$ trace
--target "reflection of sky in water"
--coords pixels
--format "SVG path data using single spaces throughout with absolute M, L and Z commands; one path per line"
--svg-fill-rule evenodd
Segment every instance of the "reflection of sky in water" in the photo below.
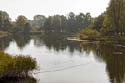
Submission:
M 23 49 L 19 49 L 14 41 L 10 43 L 9 47 L 5 50 L 7 53 L 14 54 L 21 54 L 30 55 L 34 58 L 36 58 L 40 67 L 40 71 L 36 71 L 35 77 L 38 79 L 40 79 L 40 83 L 109 83 L 108 81 L 108 77 L 105 70 L 105 64 L 100 62 L 96 61 L 92 52 L 88 55 L 84 52 L 82 52 L 74 51 L 73 53 L 69 52 L 69 50 L 68 48 L 62 51 L 62 50 L 57 52 L 53 49 L 49 49 L 44 45 L 42 45 L 38 47 L 34 45 L 34 40 L 31 40 L 29 44 L 26 45 Z M 36 73 L 39 72 L 41 73 Z

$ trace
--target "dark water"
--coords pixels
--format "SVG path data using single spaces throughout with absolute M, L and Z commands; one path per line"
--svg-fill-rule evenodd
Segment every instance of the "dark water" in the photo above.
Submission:
M 19 54 L 30 55 L 37 60 L 39 67 L 39 69 L 35 71 L 33 75 L 36 80 L 36 81 L 30 79 L 22 81 L 17 81 L 14 83 L 124 83 L 125 81 L 124 77 L 125 75 L 125 48 L 124 43 L 107 43 L 95 42 L 97 43 L 83 42 L 67 41 L 66 38 L 66 34 L 65 34 L 46 33 L 48 34 L 43 34 L 35 36 L 20 36 L 16 35 L 15 37 L 5 38 L 0 39 L 0 49 L 5 51 L 6 52 L 14 55 Z M 6 83 L 10 83 L 12 82 L 8 82 Z

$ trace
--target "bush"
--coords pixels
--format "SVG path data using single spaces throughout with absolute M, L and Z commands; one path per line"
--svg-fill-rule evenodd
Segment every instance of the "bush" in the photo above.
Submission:
M 85 28 L 87 29 L 83 29 L 80 34 L 80 39 L 85 40 L 96 40 L 99 36 L 99 32 L 96 31 L 96 30 L 89 28 Z
M 16 56 L 12 56 L 8 54 L 1 51 L 0 52 L 0 78 L 4 78 L 8 77 L 12 78 L 10 77 L 27 77 L 28 76 L 28 72 L 31 71 L 37 67 L 36 60 L 32 58 L 29 56 L 21 56 L 23 55 Z

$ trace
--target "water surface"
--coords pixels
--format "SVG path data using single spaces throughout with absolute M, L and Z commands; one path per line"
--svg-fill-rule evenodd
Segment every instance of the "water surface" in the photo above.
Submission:
M 35 36 L 18 36 L 10 38 L 4 38 L 0 40 L 0 49 L 10 54 L 17 55 L 21 54 L 26 55 L 30 55 L 37 60 L 39 68 L 38 70 L 34 71 L 34 76 L 37 80 L 36 83 L 124 83 L 125 65 L 124 67 L 125 59 L 125 55 L 124 57 L 125 49 L 125 48 L 117 43 L 113 44 L 99 43 L 85 43 L 81 42 L 67 41 L 66 39 L 66 35 L 62 34 L 58 34 L 51 33 L 47 34 L 43 34 Z M 25 83 L 26 82 L 21 82 L 23 83 Z M 19 83 L 21 83 L 20 82 L 16 82 Z

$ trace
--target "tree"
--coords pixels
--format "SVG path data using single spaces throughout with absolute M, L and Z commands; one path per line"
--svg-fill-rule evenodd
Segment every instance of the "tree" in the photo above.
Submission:
M 105 17 L 103 24 L 102 32 L 103 31 L 104 33 L 113 32 L 111 33 L 118 32 L 125 32 L 125 20 L 124 22 L 125 18 L 125 0 L 111 0 L 108 8 L 107 9 Z
M 47 18 L 46 19 L 45 23 L 44 24 L 44 28 L 46 31 L 57 32 L 63 32 L 76 33 L 80 31 L 82 29 L 89 26 L 93 23 L 93 19 L 90 14 L 90 13 L 85 14 L 81 13 L 78 15 L 76 15 L 72 12 L 70 12 L 67 17 L 63 15 L 58 15 L 50 16 Z
M 10 31 L 10 29 L 9 29 L 11 26 L 10 17 L 9 19 L 9 14 L 8 13 L 4 11 L 0 11 L 0 30 L 5 31 Z
M 85 17 L 84 26 L 87 27 L 92 23 L 92 18 L 90 13 L 86 13 Z
M 49 16 L 46 20 L 44 24 L 44 28 L 46 29 L 43 30 L 48 31 L 52 31 L 52 26 L 51 28 L 52 24 L 52 16 Z
M 72 12 L 70 12 L 68 16 L 67 25 L 68 27 L 67 28 L 68 32 L 76 32 L 76 28 L 77 24 L 76 25 L 77 21 L 76 23 L 76 17 L 74 13 Z
M 25 34 L 30 32 L 31 27 L 29 23 L 28 22 L 27 18 L 24 16 L 20 15 L 20 17 L 19 15 L 16 21 L 16 25 L 15 30 L 16 33 L 25 33 Z
M 44 26 L 44 27 L 46 31 L 50 31 L 54 32 L 52 31 L 57 32 L 61 32 L 66 30 L 63 28 L 67 28 L 66 27 L 67 22 L 66 24 L 67 20 L 66 17 L 63 15 L 55 15 L 53 16 L 49 16 L 46 20 Z
M 31 29 L 31 25 L 28 23 L 26 23 L 24 28 L 24 32 L 25 34 L 29 33 Z
M 17 17 L 16 24 L 18 27 L 24 27 L 27 22 L 27 18 L 25 16 L 21 15 Z
M 76 16 L 77 24 L 77 28 L 78 26 L 79 31 L 84 27 L 85 19 L 85 15 L 82 13 L 80 13 L 80 14 Z
M 95 18 L 93 26 L 93 29 L 97 29 L 95 30 L 100 31 L 101 27 L 102 28 L 104 20 L 105 13 L 103 13 L 100 15 L 96 18 Z
M 33 26 L 37 27 L 38 28 L 43 28 L 44 26 L 44 22 L 45 24 L 46 17 L 42 15 L 36 15 L 35 14 L 34 18 L 33 22 L 34 20 Z

